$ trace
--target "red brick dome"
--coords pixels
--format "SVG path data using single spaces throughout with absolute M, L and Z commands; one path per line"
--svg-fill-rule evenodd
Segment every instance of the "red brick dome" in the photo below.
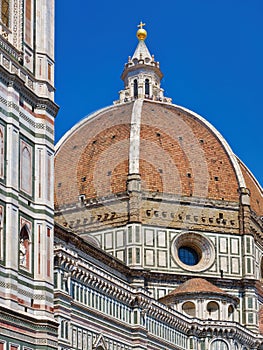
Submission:
M 126 200 L 129 192 L 128 185 L 131 178 L 135 176 L 139 182 L 141 196 L 150 198 L 159 197 L 198 199 L 199 201 L 208 200 L 239 203 L 240 188 L 246 188 L 248 184 L 251 188 L 253 208 L 257 213 L 262 215 L 262 190 L 243 165 L 239 162 L 222 136 L 206 120 L 194 113 L 182 107 L 171 104 L 138 99 L 132 102 L 124 103 L 108 107 L 92 114 L 80 122 L 74 127 L 61 139 L 56 148 L 55 163 L 55 202 L 57 213 L 64 208 L 76 208 L 82 200 L 91 205 L 105 205 L 110 200 L 118 198 L 118 209 L 121 213 L 122 218 L 120 222 L 129 220 L 129 206 Z
M 56 186 L 56 200 L 58 205 L 76 203 L 80 194 L 84 194 L 87 199 L 101 197 L 125 192 L 130 167 L 132 150 L 139 156 L 138 163 L 138 173 L 141 177 L 143 191 L 164 193 L 182 196 L 195 196 L 220 200 L 238 201 L 239 196 L 238 189 L 244 178 L 240 176 L 238 163 L 221 136 L 206 122 L 194 114 L 178 106 L 153 102 L 144 101 L 136 122 L 140 133 L 137 141 L 131 134 L 132 122 L 134 110 L 134 103 L 124 104 L 107 108 L 91 115 L 74 127 L 59 143 L 57 147 L 55 162 Z

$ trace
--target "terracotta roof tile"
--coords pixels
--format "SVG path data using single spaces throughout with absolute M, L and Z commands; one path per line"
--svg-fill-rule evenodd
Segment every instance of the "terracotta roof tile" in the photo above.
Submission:
M 206 280 L 201 278 L 192 278 L 194 279 L 190 279 L 181 285 L 177 287 L 174 291 L 169 294 L 173 295 L 185 293 L 207 293 L 205 292 L 214 293 L 220 293 L 220 294 L 224 293 L 224 291 Z
M 169 304 L 171 300 L 187 295 L 192 298 L 194 293 L 195 294 L 206 294 L 212 297 L 216 294 L 221 297 L 226 297 L 231 298 L 234 302 L 239 303 L 239 298 L 235 296 L 229 294 L 224 291 L 223 290 L 204 279 L 200 278 L 192 278 L 180 285 L 174 290 L 167 295 L 159 299 L 159 302 L 166 304 Z M 262 312 L 262 318 L 263 316 L 263 310 Z
M 167 295 L 159 299 L 160 303 L 174 296 L 176 297 L 177 296 L 186 294 L 203 293 L 207 293 L 212 294 L 210 293 L 221 294 L 226 294 L 223 290 L 214 285 L 206 280 L 201 278 L 192 278 L 180 285 L 174 290 Z

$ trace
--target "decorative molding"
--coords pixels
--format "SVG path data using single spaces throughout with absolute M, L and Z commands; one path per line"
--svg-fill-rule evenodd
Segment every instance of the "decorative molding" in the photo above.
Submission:
M 42 97 L 36 94 L 35 87 L 34 89 L 35 84 L 40 81 L 35 79 L 33 75 L 31 74 L 20 65 L 16 73 L 12 72 L 12 68 L 11 61 L 7 61 L 4 69 L 4 67 L 0 65 L 0 75 L 2 82 L 8 86 L 12 86 L 18 91 L 19 91 L 23 98 L 27 101 L 32 105 L 46 110 L 51 116 L 55 117 L 57 113 L 59 108 L 51 98 L 47 97 Z M 41 82 L 42 83 L 48 84 L 46 82 Z M 54 88 L 50 86 L 51 89 L 55 89 Z M 1 39 L 0 41 L 0 47 L 1 45 Z M 0 53 L 1 56 L 1 50 Z

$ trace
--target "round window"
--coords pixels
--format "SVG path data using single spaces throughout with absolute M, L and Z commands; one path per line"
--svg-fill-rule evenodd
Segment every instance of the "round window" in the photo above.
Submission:
M 191 266 L 197 265 L 200 259 L 197 251 L 191 247 L 185 246 L 183 246 L 179 248 L 178 253 L 179 259 L 185 264 Z
M 175 237 L 172 247 L 173 258 L 178 265 L 184 269 L 190 271 L 203 271 L 207 269 L 214 263 L 215 259 L 215 250 L 213 245 L 211 241 L 206 237 L 198 233 L 192 233 L 186 232 L 182 233 Z
M 192 317 L 195 317 L 196 312 L 195 308 L 195 304 L 192 302 L 187 302 L 183 304 L 182 309 L 186 314 Z

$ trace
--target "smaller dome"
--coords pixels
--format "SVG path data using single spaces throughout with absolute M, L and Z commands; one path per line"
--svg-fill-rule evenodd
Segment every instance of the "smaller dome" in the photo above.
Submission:
M 234 321 L 237 305 L 240 299 L 235 296 L 231 295 L 204 279 L 200 278 L 192 278 L 179 286 L 173 291 L 167 295 L 159 299 L 160 302 L 169 307 L 190 317 L 196 317 L 205 320 L 205 319 L 214 320 L 223 320 L 223 315 L 227 315 L 229 321 Z
M 229 298 L 238 303 L 239 299 L 236 297 L 228 294 L 224 291 L 203 278 L 192 278 L 180 285 L 174 290 L 167 295 L 159 299 L 160 302 L 165 304 L 169 303 L 171 299 L 176 299 L 189 296 L 192 298 L 196 295 L 200 296 L 200 294 L 207 295 L 208 293 L 212 299 L 216 295 L 219 297 Z
M 221 289 L 206 280 L 202 278 L 193 278 L 188 280 L 176 288 L 176 289 L 167 295 L 172 296 L 174 296 L 183 294 L 202 293 L 208 293 L 225 294 L 225 292 Z

